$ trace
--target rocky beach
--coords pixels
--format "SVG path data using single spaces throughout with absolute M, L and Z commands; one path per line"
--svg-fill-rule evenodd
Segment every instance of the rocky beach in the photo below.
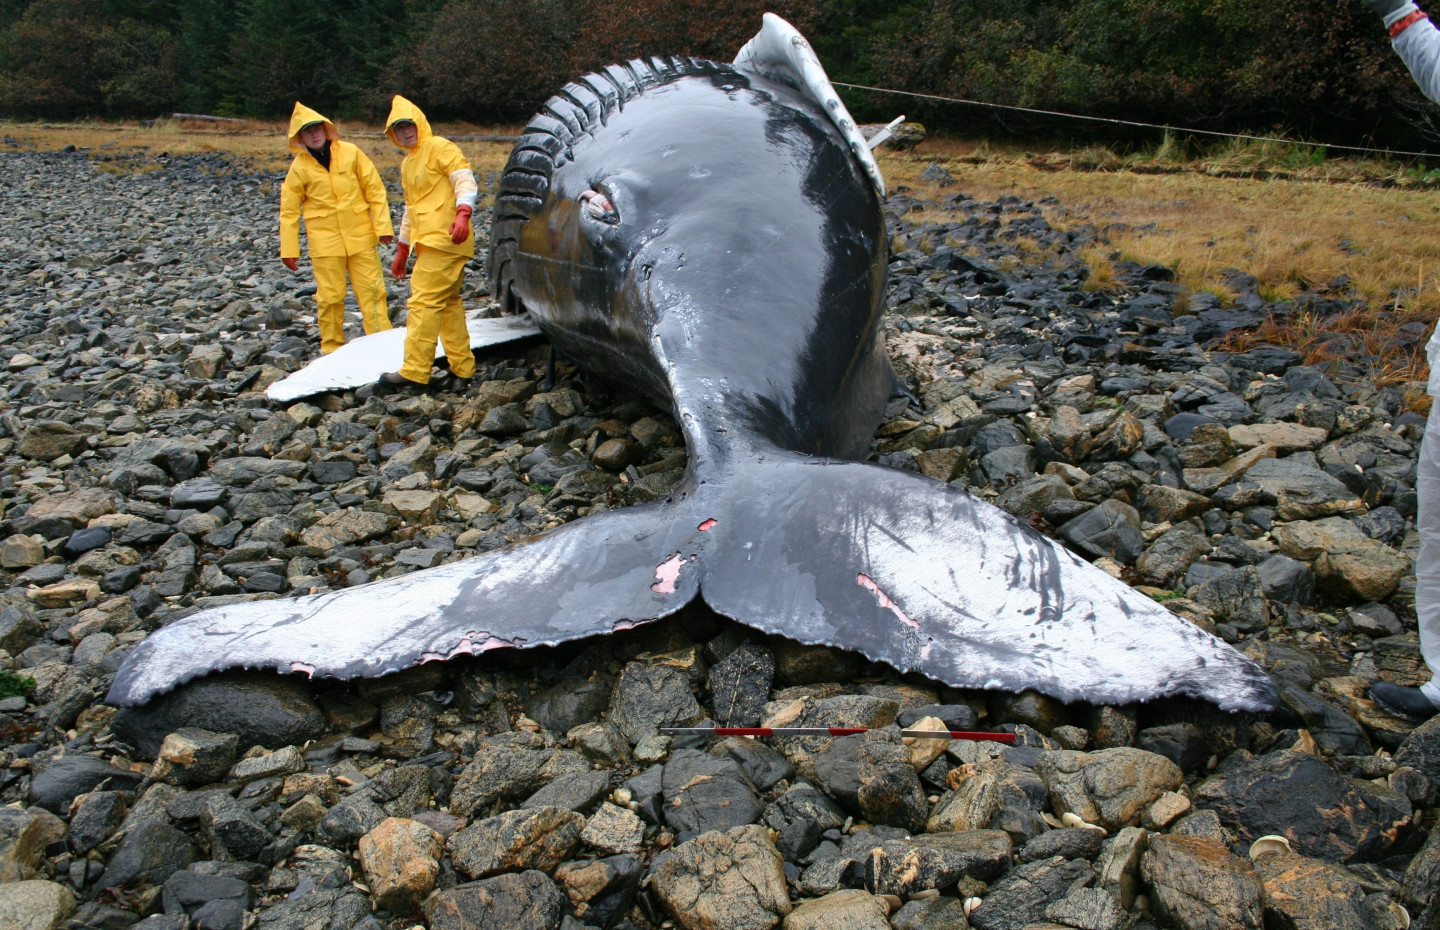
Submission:
M 1343 280 L 1276 304 L 1244 273 L 1227 276 L 1231 300 L 1179 287 L 1170 268 L 1118 262 L 1115 284 L 1091 290 L 1078 251 L 1102 243 L 1096 229 L 1053 227 L 1060 203 L 977 199 L 938 165 L 886 201 L 893 250 L 885 329 L 904 386 L 876 436 L 871 459 L 969 488 L 1228 642 L 1265 667 L 1282 691 L 1271 715 L 1232 715 L 1186 699 L 1125 706 L 1066 705 L 1040 695 L 956 690 L 840 652 L 765 636 L 696 605 L 665 621 L 556 648 L 496 651 L 350 684 L 257 672 L 212 674 L 136 709 L 102 703 L 119 663 L 150 632 L 205 607 L 344 588 L 472 557 L 588 514 L 663 497 L 682 477 L 687 453 L 668 410 L 583 375 L 537 340 L 481 352 L 473 386 L 381 397 L 368 388 L 272 406 L 264 389 L 318 354 L 311 279 L 278 263 L 276 208 L 280 179 L 217 156 L 158 157 L 0 152 L 0 792 L 0 926 L 37 930 L 280 930 L 680 928 L 684 930 L 1080 930 L 1253 928 L 1440 929 L 1440 717 L 1417 727 L 1367 700 L 1370 683 L 1425 681 L 1413 616 L 1419 387 L 1375 387 L 1359 347 L 1328 367 L 1307 367 L 1295 351 L 1234 340 L 1267 320 L 1353 309 Z M 663 726 L 866 726 L 862 736 L 753 739 L 661 735 Z M 1016 743 L 901 738 L 904 726 L 1013 732 Z M 463 296 L 469 309 L 489 305 L 482 258 L 470 266 Z M 401 321 L 407 284 L 390 280 L 392 318 Z

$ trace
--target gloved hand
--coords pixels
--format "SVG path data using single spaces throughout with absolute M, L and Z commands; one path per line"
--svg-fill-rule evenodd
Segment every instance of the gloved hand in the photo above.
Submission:
M 449 230 L 452 243 L 457 244 L 463 243 L 470 233 L 470 221 L 473 208 L 468 205 L 462 204 L 456 207 L 456 217 Z
M 298 271 L 298 259 L 291 257 L 281 259 L 283 265 L 293 272 Z
M 1411 0 L 1361 0 L 1365 5 L 1383 18 L 1384 24 L 1388 27 L 1405 16 L 1419 9 Z
M 410 244 L 402 242 L 398 244 L 395 257 L 392 263 L 391 270 L 392 276 L 398 279 L 402 279 L 406 277 L 406 265 L 410 252 Z
M 394 240 L 394 236 L 392 235 L 379 236 L 379 242 L 383 244 L 391 244 Z

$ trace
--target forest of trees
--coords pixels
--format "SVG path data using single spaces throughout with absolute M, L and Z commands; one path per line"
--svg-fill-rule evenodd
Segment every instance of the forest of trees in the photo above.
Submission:
M 296 98 L 336 118 L 381 118 L 391 93 L 404 92 L 437 118 L 493 124 L 521 122 L 566 80 L 612 61 L 648 54 L 685 54 L 727 60 L 758 28 L 762 11 L 777 11 L 810 37 L 833 80 L 991 102 L 1210 129 L 1284 132 L 1306 140 L 1410 146 L 1425 142 L 1432 112 L 1391 50 L 1378 19 L 1357 0 L 668 0 L 325 0 L 0 0 L 0 118 L 149 118 L 178 110 L 270 119 L 285 116 Z M 846 90 L 847 103 L 861 120 L 882 120 L 902 111 L 931 125 L 979 135 L 1075 136 L 1089 131 L 1113 140 L 1117 132 L 1064 121 Z

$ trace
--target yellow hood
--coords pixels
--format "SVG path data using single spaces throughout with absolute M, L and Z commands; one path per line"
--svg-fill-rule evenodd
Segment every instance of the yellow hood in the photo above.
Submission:
M 402 96 L 394 95 L 392 103 L 392 107 L 386 123 L 386 136 L 398 147 L 402 147 L 395 137 L 393 127 L 396 122 L 407 120 L 414 122 L 417 128 L 417 148 L 425 143 L 433 134 L 424 113 L 417 106 Z
M 298 134 L 303 127 L 317 121 L 323 122 L 327 139 L 335 143 L 339 138 L 339 133 L 334 124 L 321 114 L 297 101 L 293 110 L 288 130 L 289 148 L 294 151 L 301 152 L 308 151 L 298 138 Z

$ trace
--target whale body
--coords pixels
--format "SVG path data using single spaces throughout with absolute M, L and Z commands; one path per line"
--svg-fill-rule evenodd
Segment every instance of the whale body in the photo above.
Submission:
M 168 625 L 138 645 L 121 669 L 107 699 L 130 706 L 212 670 L 241 666 L 346 678 L 386 674 L 417 663 L 498 648 L 553 644 L 657 620 L 696 600 L 748 626 L 805 643 L 838 646 L 957 687 L 1039 691 L 1063 700 L 1116 704 L 1174 695 L 1199 697 L 1231 710 L 1270 710 L 1278 692 L 1261 669 L 1228 645 L 955 485 L 861 461 L 895 386 L 880 329 L 888 253 L 880 173 L 802 37 L 769 14 L 764 29 L 732 65 L 687 58 L 653 58 L 616 65 L 567 85 L 528 125 L 499 180 L 489 255 L 492 289 L 506 309 L 528 314 L 562 353 L 606 379 L 644 392 L 672 408 L 690 452 L 687 475 L 666 499 L 592 515 L 494 552 L 409 575 L 323 594 L 213 608 Z

